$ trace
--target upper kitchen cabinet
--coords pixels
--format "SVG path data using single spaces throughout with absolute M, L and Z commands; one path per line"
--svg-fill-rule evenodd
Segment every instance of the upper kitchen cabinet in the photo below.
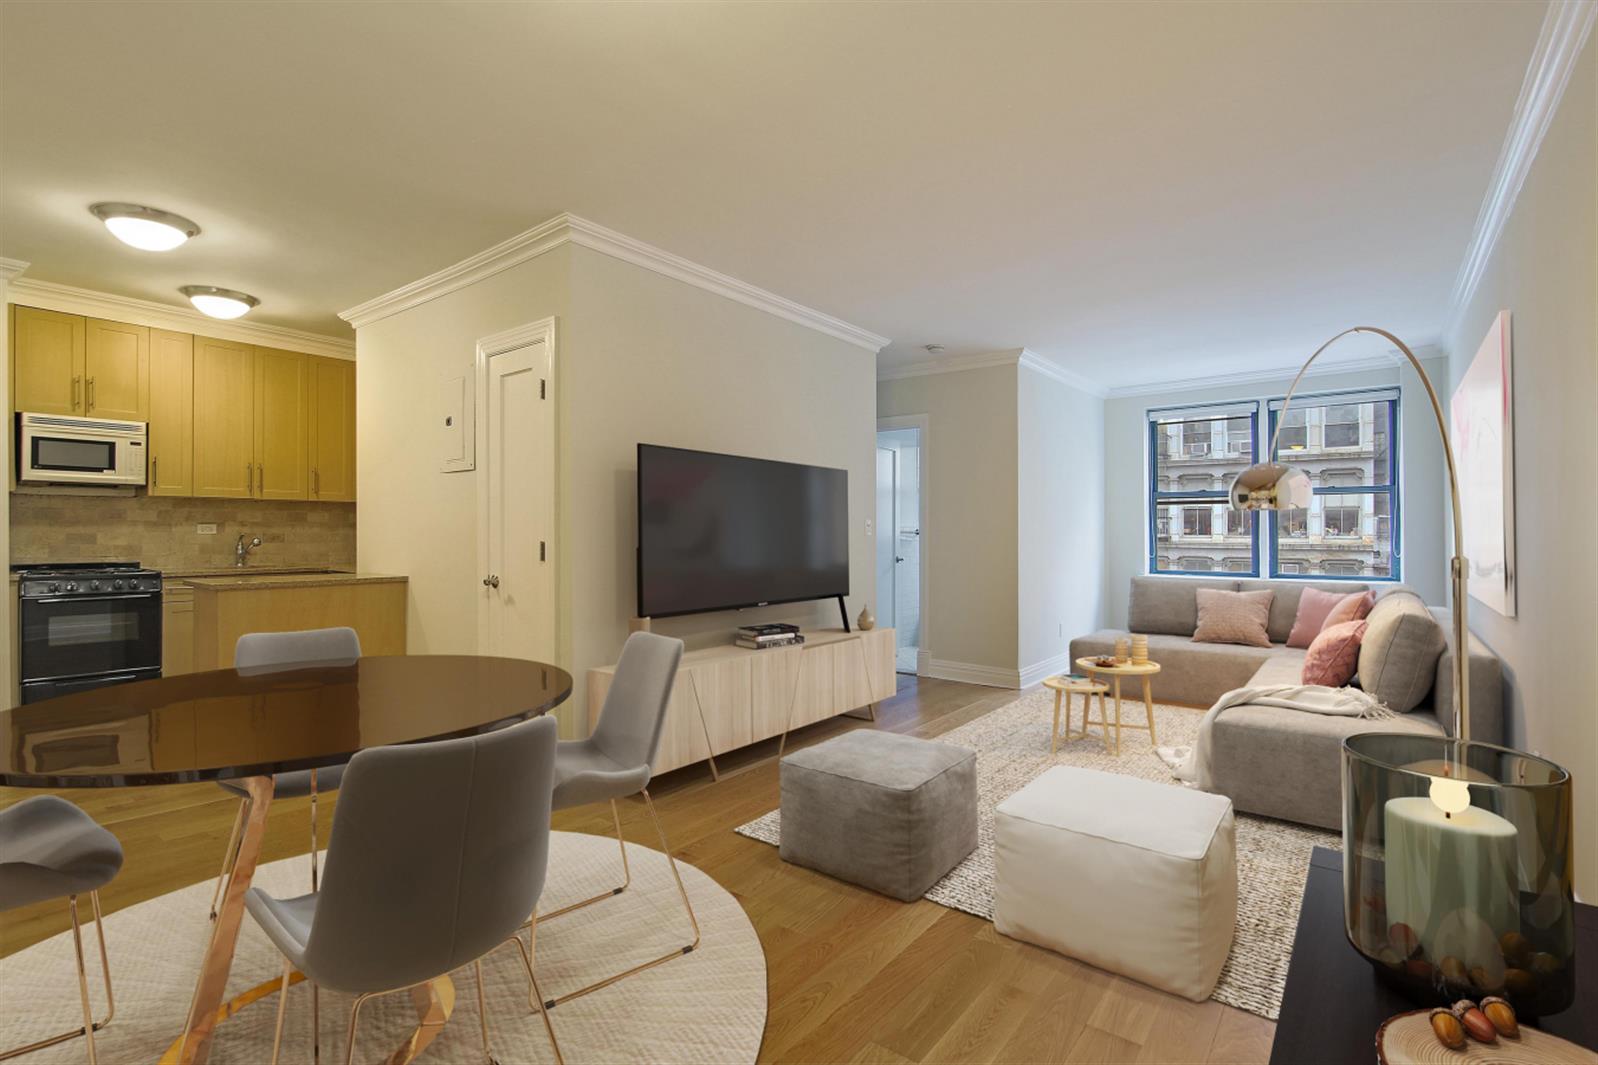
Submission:
M 310 425 L 311 363 L 318 360 L 301 353 L 256 347 L 254 351 L 254 412 L 255 496 L 267 499 L 306 499 L 310 497 L 310 463 L 309 459 Z
M 311 356 L 310 427 L 310 486 L 312 499 L 328 501 L 355 501 L 355 365 L 353 361 Z
M 64 415 L 84 415 L 83 372 L 86 342 L 86 323 L 84 317 L 16 305 L 11 307 L 12 394 L 15 410 Z
M 90 417 L 134 421 L 149 421 L 150 330 L 146 327 L 90 318 L 86 320 L 83 377 L 84 412 Z
M 199 336 L 193 337 L 193 495 L 209 497 L 250 498 L 256 495 L 255 442 L 255 350 L 248 344 Z
M 194 337 L 190 334 L 150 329 L 150 390 L 148 442 L 149 457 L 148 491 L 152 495 L 193 496 Z

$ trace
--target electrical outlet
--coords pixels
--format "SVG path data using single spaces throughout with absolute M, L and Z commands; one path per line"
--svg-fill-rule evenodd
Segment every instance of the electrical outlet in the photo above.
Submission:
M 201 535 L 214 535 L 218 533 L 218 527 L 217 523 L 198 523 L 196 526 L 196 534 Z
M 865 532 L 868 537 L 872 536 L 874 531 L 873 521 L 871 519 L 867 519 L 865 523 Z

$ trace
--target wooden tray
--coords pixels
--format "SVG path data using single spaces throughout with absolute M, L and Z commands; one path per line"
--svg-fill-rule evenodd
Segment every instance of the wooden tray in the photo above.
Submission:
M 1485 1044 L 1470 1040 L 1459 1050 L 1450 1049 L 1437 1040 L 1430 1025 L 1430 1009 L 1397 1014 L 1383 1023 L 1376 1035 L 1377 1060 L 1382 1065 L 1509 1065 L 1598 1065 L 1598 1054 L 1579 1045 L 1522 1024 L 1519 1039 L 1499 1038 L 1495 1043 Z

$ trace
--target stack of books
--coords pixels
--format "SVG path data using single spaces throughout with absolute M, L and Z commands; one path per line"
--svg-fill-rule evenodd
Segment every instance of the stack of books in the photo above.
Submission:
M 761 649 L 802 644 L 805 640 L 797 625 L 782 623 L 765 624 L 742 626 L 735 631 L 735 642 L 738 646 L 754 649 Z

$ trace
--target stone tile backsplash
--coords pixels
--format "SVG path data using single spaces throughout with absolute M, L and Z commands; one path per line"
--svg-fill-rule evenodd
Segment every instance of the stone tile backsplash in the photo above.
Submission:
M 95 561 L 136 561 L 168 573 L 220 570 L 233 565 L 237 536 L 260 537 L 264 545 L 251 553 L 250 565 L 262 568 L 303 567 L 355 568 L 355 504 L 347 503 L 154 497 L 142 493 L 132 497 L 18 493 L 11 496 L 11 561 L 15 563 Z M 197 534 L 197 524 L 216 523 L 217 534 Z

